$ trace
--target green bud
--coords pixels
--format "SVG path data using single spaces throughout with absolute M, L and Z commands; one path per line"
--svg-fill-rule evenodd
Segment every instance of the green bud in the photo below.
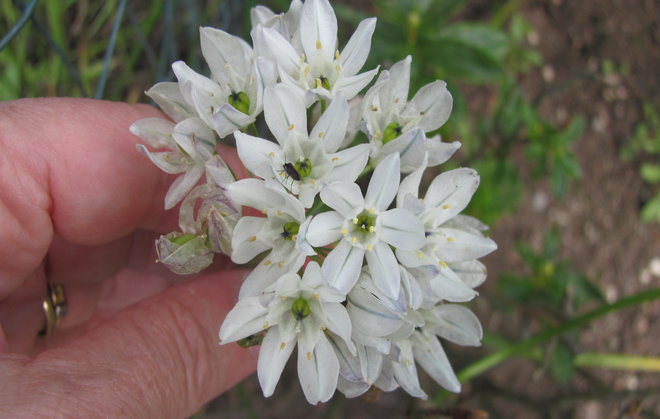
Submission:
M 283 229 L 283 231 L 280 236 L 286 240 L 294 240 L 299 231 L 300 224 L 294 221 L 284 224 Z
M 294 301 L 292 306 L 291 311 L 293 315 L 296 320 L 302 320 L 307 317 L 310 313 L 310 309 L 309 304 L 304 298 L 300 297 Z
M 395 139 L 400 136 L 402 132 L 402 128 L 400 124 L 396 122 L 391 122 L 385 129 L 383 136 L 383 145 Z
M 260 332 L 239 340 L 237 342 L 238 345 L 244 348 L 247 348 L 261 344 L 265 335 L 265 332 Z
M 311 159 L 305 158 L 297 161 L 294 165 L 294 167 L 302 179 L 310 175 L 312 170 L 312 164 L 310 160 Z
M 182 235 L 177 237 L 169 238 L 170 241 L 180 246 L 184 245 L 191 240 L 197 237 L 196 235 L 192 234 L 184 234 Z
M 229 95 L 228 99 L 228 103 L 241 112 L 245 114 L 249 115 L 250 104 L 250 100 L 248 96 L 245 92 L 239 91 L 241 92 L 233 92 Z

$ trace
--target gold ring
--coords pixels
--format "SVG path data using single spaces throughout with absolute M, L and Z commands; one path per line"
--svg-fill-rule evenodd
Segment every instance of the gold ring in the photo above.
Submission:
M 47 294 L 43 301 L 42 305 L 46 320 L 46 325 L 39 333 L 40 336 L 48 335 L 53 333 L 56 327 L 67 312 L 67 305 L 63 287 L 58 284 L 53 284 L 47 283 Z

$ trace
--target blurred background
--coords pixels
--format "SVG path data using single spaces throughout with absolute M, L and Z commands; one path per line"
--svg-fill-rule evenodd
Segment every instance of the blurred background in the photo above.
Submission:
M 294 361 L 290 363 L 273 397 L 264 400 L 254 376 L 199 411 L 196 418 L 376 418 L 660 418 L 660 104 L 660 3 L 656 0 L 528 0 L 363 0 L 332 2 L 340 22 L 340 45 L 344 44 L 361 18 L 379 17 L 367 68 L 386 67 L 412 54 L 412 93 L 434 79 L 446 80 L 455 99 L 451 119 L 439 130 L 445 141 L 461 140 L 463 147 L 441 170 L 464 165 L 478 169 L 482 183 L 467 212 L 486 222 L 500 248 L 484 260 L 490 275 L 469 307 L 477 312 L 486 332 L 481 349 L 445 345 L 451 361 L 464 384 L 460 395 L 448 394 L 421 373 L 429 401 L 410 398 L 401 390 L 348 400 L 339 394 L 326 404 L 309 407 L 298 384 Z M 79 96 L 131 102 L 148 102 L 143 92 L 158 81 L 173 80 L 170 64 L 179 59 L 208 75 L 199 46 L 199 26 L 215 26 L 249 40 L 249 11 L 257 1 L 0 0 L 0 100 L 40 96 Z M 264 1 L 275 12 L 287 11 L 289 1 Z

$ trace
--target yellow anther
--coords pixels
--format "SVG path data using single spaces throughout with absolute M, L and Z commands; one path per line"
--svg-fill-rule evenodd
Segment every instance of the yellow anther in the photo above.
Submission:
M 311 295 L 311 298 L 315 300 L 319 298 L 319 294 L 315 293 Z
M 375 231 L 375 227 L 373 226 L 369 226 L 368 230 L 371 234 L 372 233 Z
M 357 225 L 358 221 L 357 217 L 355 217 L 352 219 L 352 223 L 356 225 Z
M 155 262 L 155 263 L 159 263 L 162 261 L 160 259 L 156 259 Z
M 280 350 L 282 350 L 286 347 L 286 343 L 285 342 L 281 342 L 280 346 Z
M 448 204 L 446 204 L 442 206 L 442 209 L 446 209 L 445 210 L 450 208 L 450 205 Z
M 277 211 L 277 215 L 280 216 L 284 215 L 283 214 L 283 213 L 282 211 L 278 209 Z
M 256 239 L 256 236 L 252 236 L 248 238 L 247 241 L 252 242 L 256 241 L 257 237 Z
M 334 157 L 330 160 L 333 162 L 335 162 L 339 160 L 339 159 L 338 157 Z
M 265 260 L 263 263 L 264 266 L 268 266 L 273 263 L 269 260 Z
M 298 234 L 294 235 L 291 237 L 292 241 L 297 241 L 297 235 Z
M 311 360 L 311 352 L 307 352 L 306 356 L 307 358 L 307 360 Z
M 265 215 L 269 214 L 268 213 L 268 210 L 266 209 L 261 209 L 260 212 Z
M 301 64 L 304 63 L 305 63 L 306 59 L 306 57 L 304 53 L 302 53 L 300 57 Z
M 262 326 L 263 329 L 267 329 L 271 326 L 268 325 L 270 324 L 266 322 L 266 324 L 265 322 Z
M 398 103 L 399 102 L 399 98 L 398 97 L 394 99 L 394 103 Z
M 337 73 L 341 72 L 341 67 L 340 65 L 336 65 L 335 68 L 336 72 L 339 72 Z
M 277 263 L 278 268 L 282 268 L 284 263 L 285 262 L 281 261 Z
M 272 157 L 276 157 L 275 156 L 274 152 L 270 152 L 269 151 L 268 156 Z
M 325 134 L 324 132 L 319 132 L 318 136 L 319 138 L 323 138 Z
M 423 259 L 425 255 L 424 254 L 423 252 L 419 251 L 417 251 L 417 256 L 419 259 Z
M 322 86 L 322 82 L 320 78 L 317 78 L 316 81 L 316 88 L 321 88 Z
M 448 266 L 444 261 L 440 261 L 439 264 L 440 265 L 444 268 L 447 268 Z
M 352 237 L 351 240 L 351 241 L 354 245 L 357 241 L 357 238 L 356 237 Z
M 306 66 L 303 72 L 303 73 L 305 77 L 309 75 L 311 71 L 309 66 Z
M 456 240 L 452 237 L 447 237 L 447 241 L 449 242 L 453 242 Z
M 292 124 L 288 126 L 288 130 L 291 131 L 296 127 L 294 126 L 296 125 Z
M 371 207 L 368 211 L 369 214 L 373 215 L 375 212 L 376 211 L 372 208 Z
M 318 38 L 316 41 L 316 49 L 322 49 L 322 45 L 320 40 Z
M 348 230 L 346 228 L 342 228 L 341 230 L 341 234 L 344 236 L 346 236 L 348 234 Z
M 373 250 L 373 246 L 372 244 L 368 244 L 366 247 L 367 252 L 368 251 L 372 251 Z
M 378 111 L 378 107 L 377 106 L 373 106 L 372 105 L 371 110 L 375 112 Z
M 335 58 L 336 60 L 340 60 L 340 54 L 338 50 L 336 50 L 335 53 Z

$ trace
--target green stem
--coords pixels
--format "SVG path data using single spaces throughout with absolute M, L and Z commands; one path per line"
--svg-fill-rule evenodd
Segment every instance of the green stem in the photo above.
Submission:
M 320 102 L 321 110 L 321 114 L 325 113 L 327 107 L 327 103 L 325 99 L 321 99 Z
M 259 137 L 259 133 L 255 123 L 251 123 L 246 129 L 247 133 L 256 137 Z
M 457 374 L 460 381 L 464 382 L 483 373 L 505 361 L 515 355 L 523 354 L 532 350 L 538 345 L 564 333 L 582 326 L 609 313 L 653 300 L 660 299 L 660 288 L 659 288 L 624 297 L 613 303 L 604 305 L 566 322 L 558 326 L 546 329 L 529 338 L 518 343 L 498 351 L 479 360 L 468 366 Z
M 644 356 L 639 356 L 623 354 L 589 353 L 588 352 L 579 354 L 573 359 L 576 366 L 580 366 L 601 368 L 627 370 L 646 371 L 651 371 L 660 372 L 660 357 Z

